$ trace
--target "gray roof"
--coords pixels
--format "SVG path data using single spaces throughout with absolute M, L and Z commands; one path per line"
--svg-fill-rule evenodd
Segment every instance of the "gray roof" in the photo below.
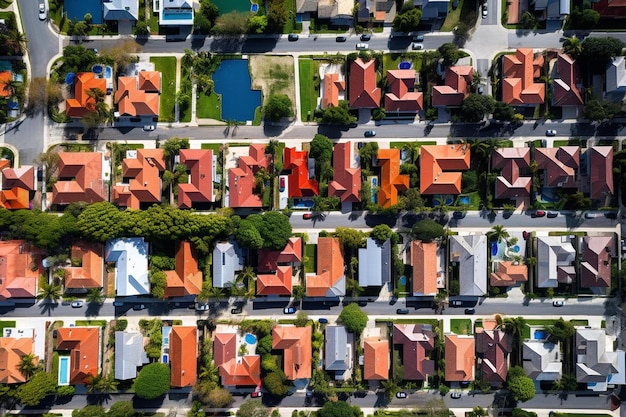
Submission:
M 150 285 L 148 277 L 148 243 L 141 237 L 133 238 L 120 238 L 107 241 L 106 248 L 106 262 L 116 262 L 115 277 L 115 288 L 117 296 L 123 296 L 146 295 L 150 293 Z
M 143 348 L 143 336 L 138 332 L 131 332 L 115 331 L 115 379 L 122 380 L 134 379 L 137 375 L 137 367 L 141 366 L 149 361 L 147 356 Z
M 614 58 L 613 58 L 612 62 L 608 65 L 606 73 L 606 93 L 618 92 L 622 92 L 626 91 L 626 71 L 625 60 L 624 56 L 619 56 Z
M 563 267 L 571 265 L 575 258 L 576 254 L 575 250 L 567 236 L 542 236 L 537 238 L 537 286 L 541 288 L 554 287 L 558 287 L 558 267 Z
M 134 21 L 138 20 L 138 0 L 104 0 L 103 4 L 104 20 L 134 20 Z
M 391 242 L 388 238 L 381 246 L 373 238 L 367 238 L 366 248 L 358 248 L 358 264 L 359 284 L 361 287 L 374 286 L 381 286 L 390 281 L 391 269 Z
M 192 0 L 161 0 L 162 8 L 166 8 L 175 9 L 177 8 L 182 9 L 193 9 Z
M 346 328 L 343 326 L 327 326 L 325 332 L 326 336 L 325 351 L 325 369 L 329 371 L 347 371 L 350 367 L 350 358 L 348 342 L 348 334 Z
M 244 267 L 244 260 L 241 248 L 239 246 L 236 242 L 219 242 L 216 246 L 213 252 L 213 287 L 222 288 L 226 287 L 228 283 L 233 283 L 235 280 L 235 272 L 241 271 Z
M 451 240 L 450 259 L 459 263 L 460 291 L 460 296 L 484 296 L 487 292 L 487 237 L 484 234 L 478 235 L 451 236 Z
M 421 0 L 422 6 L 422 19 L 434 19 L 447 16 L 449 1 L 447 0 Z
M 552 381 L 560 378 L 562 373 L 562 364 L 560 359 L 559 346 L 552 343 L 548 343 L 538 340 L 530 340 L 523 343 L 523 367 L 527 376 L 534 380 L 541 381 Z
M 296 7 L 297 13 L 317 12 L 317 0 L 297 0 L 296 5 Z
M 575 337 L 576 359 L 576 381 L 584 383 L 606 383 L 610 375 L 618 372 L 618 353 L 607 349 L 606 334 L 604 329 L 588 329 L 577 329 Z

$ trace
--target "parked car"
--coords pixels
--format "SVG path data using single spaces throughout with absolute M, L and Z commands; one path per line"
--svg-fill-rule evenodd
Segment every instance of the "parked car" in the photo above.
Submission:
M 465 314 L 470 315 L 476 314 L 475 313 L 476 310 L 473 308 L 468 308 L 466 309 L 465 310 Z
M 360 40 L 363 41 L 367 41 L 371 40 L 371 35 L 369 34 L 363 34 L 360 36 Z
M 563 307 L 565 305 L 565 301 L 561 300 L 556 300 L 552 303 L 554 307 Z
M 241 314 L 242 312 L 242 307 L 240 306 L 238 306 L 232 309 L 231 310 L 231 314 Z
M 414 42 L 412 44 L 412 49 L 415 50 L 422 50 L 424 49 L 424 45 L 422 43 Z
M 295 307 L 286 307 L 283 309 L 283 313 L 286 314 L 294 314 L 296 311 Z
M 424 36 L 422 35 L 415 35 L 412 37 L 412 41 L 415 42 L 423 42 L 424 40 Z
M 285 190 L 285 177 L 280 177 L 279 182 L 279 191 L 282 192 Z
M 459 307 L 463 305 L 463 302 L 460 300 L 451 300 L 449 303 L 450 306 L 455 307 Z
M 550 129 L 546 131 L 546 136 L 551 137 L 555 136 L 557 135 L 557 131 L 552 129 Z
M 527 240 L 530 235 L 529 234 L 527 231 L 523 231 L 523 233 L 522 234 L 524 239 Z
M 548 211 L 547 213 L 547 217 L 549 218 L 553 218 L 557 217 L 559 213 L 556 211 Z
M 402 315 L 406 315 L 409 314 L 409 310 L 405 308 L 401 308 L 396 310 L 396 314 Z
M 593 219 L 599 217 L 600 215 L 599 213 L 591 212 L 586 212 L 585 214 L 585 218 L 588 219 Z
M 408 397 L 407 393 L 402 391 L 401 392 L 397 392 L 396 394 L 396 398 L 403 399 Z
M 345 42 L 347 41 L 347 37 L 345 36 L 337 36 L 336 38 L 336 42 Z
M 324 318 L 319 318 L 318 321 L 320 324 L 326 324 L 328 323 L 328 319 Z
M 303 219 L 306 219 L 307 220 L 312 218 L 312 213 L 304 213 L 303 215 Z
M 254 398 L 261 398 L 262 396 L 262 392 L 260 391 L 255 391 L 251 393 L 251 397 Z
M 154 131 L 156 127 L 155 125 L 144 125 L 143 128 L 144 131 Z
M 604 213 L 604 216 L 609 219 L 617 219 L 617 212 L 611 211 L 612 212 L 608 212 Z
M 298 41 L 299 37 L 299 35 L 295 34 L 289 34 L 288 37 L 288 41 Z
M 209 304 L 205 304 L 197 303 L 195 307 L 195 310 L 198 311 L 208 311 L 210 308 Z
M 47 16 L 45 4 L 41 3 L 40 2 L 38 9 L 39 13 L 38 14 L 39 20 L 41 20 L 43 21 L 47 19 Z
M 460 211 L 456 211 L 454 212 L 453 213 L 453 218 L 457 219 L 461 219 L 465 217 L 466 216 L 466 212 Z
M 462 395 L 460 392 L 455 391 L 451 393 L 450 396 L 453 399 L 460 399 Z
M 112 303 L 114 307 L 122 307 L 124 306 L 124 302 L 120 301 L 115 301 Z
M 84 304 L 83 301 L 74 301 L 70 304 L 72 308 L 79 308 L 83 307 Z
M 368 130 L 364 132 L 364 136 L 367 137 L 375 137 L 376 135 L 376 131 L 374 130 Z
M 145 309 L 145 305 L 141 304 L 136 304 L 133 306 L 133 310 L 138 311 L 143 310 Z
M 357 43 L 356 45 L 356 49 L 359 50 L 364 50 L 369 48 L 369 45 L 366 43 Z
M 487 4 L 483 4 L 482 11 L 482 18 L 484 19 L 488 17 L 488 8 Z
M 537 210 L 530 216 L 535 217 L 544 217 L 546 214 L 546 212 L 542 210 Z

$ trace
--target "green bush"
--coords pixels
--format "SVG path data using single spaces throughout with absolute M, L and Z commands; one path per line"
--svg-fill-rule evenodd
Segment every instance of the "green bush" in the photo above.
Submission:
M 154 399 L 166 394 L 169 390 L 171 383 L 171 375 L 169 366 L 161 363 L 152 363 L 142 368 L 135 381 L 133 387 L 137 396 L 143 399 Z

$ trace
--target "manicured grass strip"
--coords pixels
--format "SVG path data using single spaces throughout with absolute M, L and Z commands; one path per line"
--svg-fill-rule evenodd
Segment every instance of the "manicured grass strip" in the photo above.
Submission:
M 393 319 L 391 321 L 395 324 L 430 324 L 433 328 L 434 332 L 440 324 L 439 320 L 433 319 Z M 376 319 L 375 322 L 378 323 L 388 323 L 391 320 L 382 319 Z M 389 312 L 392 313 L 396 312 Z
M 187 100 L 181 100 L 179 107 L 179 116 L 180 122 L 190 122 L 192 114 L 191 110 L 192 88 L 191 75 L 188 67 L 182 66 L 181 67 L 180 96 L 181 95 L 188 98 Z
M 401 149 L 408 145 L 410 146 L 414 146 L 419 147 L 427 145 L 435 145 L 438 143 L 435 141 L 425 141 L 403 142 L 392 142 L 394 141 L 390 142 L 390 147 L 393 148 Z
M 303 121 L 310 121 L 317 106 L 317 99 L 318 95 L 315 87 L 315 83 L 311 82 L 316 74 L 319 67 L 319 64 L 315 61 L 311 59 L 306 59 L 300 58 L 299 61 L 300 93 L 301 103 L 300 101 L 301 117 Z M 306 80 L 306 83 L 301 81 Z M 308 117 L 310 111 L 310 118 Z
M 0 321 L 0 337 L 2 336 L 4 332 L 3 332 L 5 328 L 13 328 L 16 326 L 16 322 L 14 321 Z
M 220 148 L 222 145 L 218 143 L 204 143 L 202 144 L 201 145 L 201 149 L 209 149 L 213 150 L 214 153 L 219 153 L 220 149 Z
M 451 319 L 451 331 L 458 335 L 467 335 L 472 334 L 471 325 L 471 319 Z
M 103 328 L 106 327 L 107 321 L 105 320 L 76 320 L 75 325 L 78 326 L 98 326 Z
M 197 107 L 196 112 L 197 118 L 213 119 L 217 120 L 221 120 L 221 95 L 219 95 L 214 92 L 207 96 L 204 92 L 197 92 Z
M 174 122 L 175 116 L 176 80 L 176 57 L 151 57 L 149 61 L 155 64 L 155 70 L 162 72 L 162 91 L 160 97 L 160 109 L 159 122 Z
M 306 245 L 305 246 L 305 255 L 304 264 L 305 272 L 315 272 L 315 253 L 316 245 L 312 244 L 308 244 Z
M 568 146 L 569 144 L 569 140 L 554 140 L 553 145 L 555 147 Z

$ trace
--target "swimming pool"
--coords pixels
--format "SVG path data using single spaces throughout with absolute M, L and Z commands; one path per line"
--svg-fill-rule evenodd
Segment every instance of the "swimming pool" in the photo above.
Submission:
M 407 61 L 403 61 L 399 63 L 398 68 L 402 70 L 406 70 L 411 69 L 412 65 L 412 63 Z
M 256 336 L 250 333 L 248 333 L 244 335 L 244 339 L 246 343 L 250 344 L 254 344 L 258 341 L 257 340 Z
M 534 339 L 537 340 L 543 340 L 547 339 L 549 333 L 543 330 L 535 330 L 533 336 Z
M 470 204 L 470 197 L 468 196 L 460 196 L 459 199 L 459 203 L 466 205 Z
M 193 18 L 193 14 L 191 12 L 171 13 L 165 13 L 165 11 L 162 15 L 163 20 L 189 20 Z
M 497 255 L 498 251 L 498 243 L 494 241 L 494 242 L 491 243 L 491 253 L 492 257 L 495 257 Z
M 163 354 L 162 357 L 162 362 L 163 364 L 167 364 L 169 360 L 169 356 L 167 354 Z
M 402 285 L 406 285 L 407 280 L 406 277 L 407 276 L 401 276 L 399 279 L 399 283 Z
M 92 72 L 96 74 L 101 74 L 103 71 L 103 66 L 99 64 L 96 64 L 92 66 Z
M 520 251 L 520 247 L 518 245 L 514 245 L 510 250 L 515 253 L 519 253 Z
M 68 355 L 59 357 L 58 380 L 58 385 L 69 385 L 69 380 L 70 358 Z
M 105 69 L 105 78 L 109 79 L 110 78 L 112 77 L 112 67 L 108 66 L 106 66 Z
M 166 326 L 162 328 L 162 335 L 163 347 L 169 347 L 169 335 L 171 331 L 171 327 L 167 326 Z
M 376 189 L 378 186 L 378 181 L 377 177 L 371 177 L 371 191 L 372 189 L 371 201 L 372 203 L 377 204 L 377 196 Z
M 93 24 L 102 24 L 103 22 L 102 0 L 65 0 L 64 5 L 64 10 L 67 14 L 68 20 L 76 19 L 78 21 L 84 21 L 84 16 L 88 13 L 91 15 Z
M 259 5 L 255 3 L 251 3 L 250 10 L 250 11 L 254 13 L 258 12 L 259 6 Z
M 262 97 L 261 90 L 251 90 L 251 79 L 248 67 L 248 60 L 223 60 L 213 75 L 214 87 L 216 93 L 221 95 L 222 110 L 221 119 L 229 121 L 245 122 L 254 120 L 255 112 L 256 108 L 261 106 Z

